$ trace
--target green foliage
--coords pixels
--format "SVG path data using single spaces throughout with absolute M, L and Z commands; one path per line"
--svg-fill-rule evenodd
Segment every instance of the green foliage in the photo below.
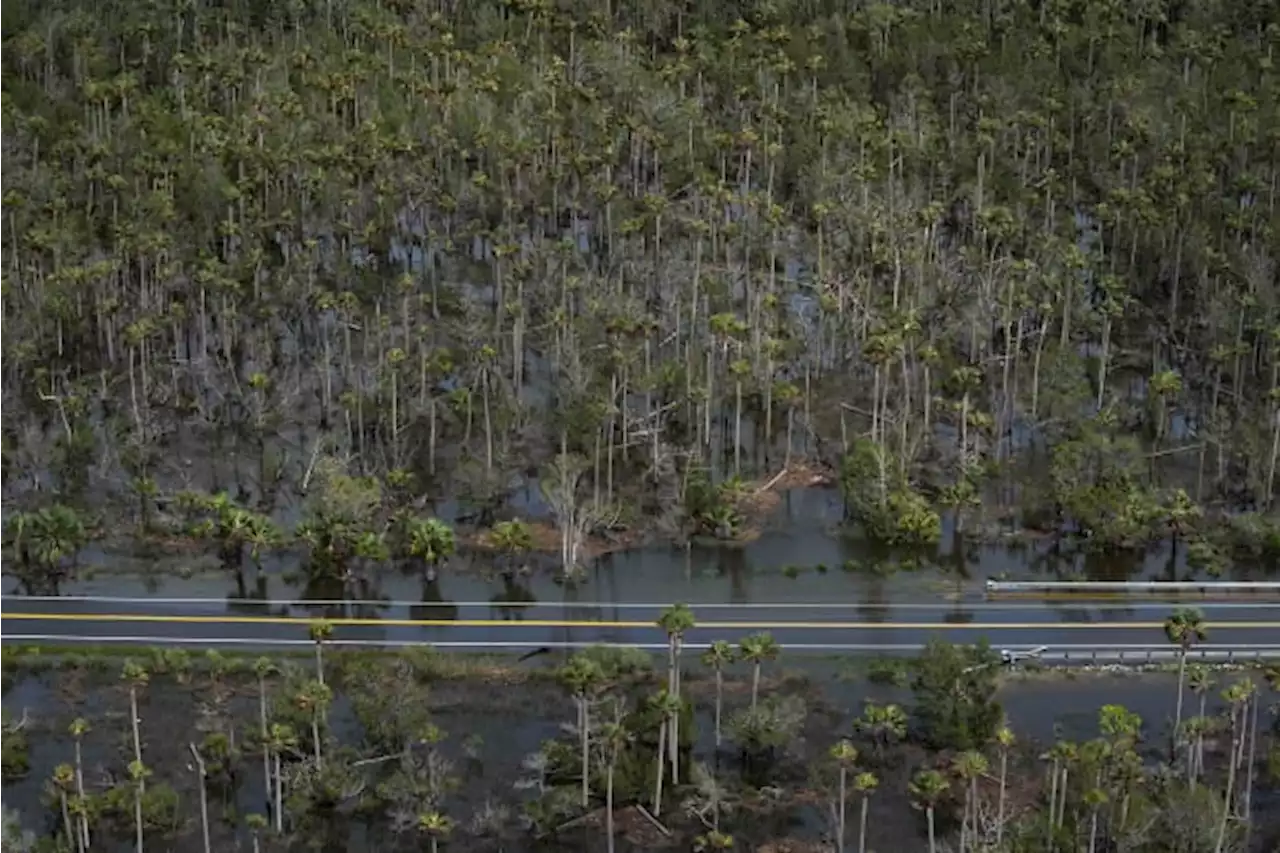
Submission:
M 27 775 L 30 769 L 29 752 L 29 745 L 25 729 L 25 721 L 21 724 L 12 720 L 7 710 L 3 712 L 3 737 L 0 741 L 0 777 L 5 782 L 13 782 Z
M 700 469 L 690 472 L 688 477 L 683 502 L 686 512 L 693 523 L 697 533 L 724 539 L 732 539 L 739 535 L 746 520 L 735 504 L 738 494 L 736 481 L 730 480 L 716 486 L 712 485 L 705 471 Z
M 77 510 L 62 504 L 56 504 L 31 512 L 6 513 L 3 529 L 3 546 L 5 550 L 5 571 L 16 575 L 33 595 L 43 591 L 56 591 L 59 584 L 70 576 L 70 569 L 80 550 L 90 541 L 85 520 Z
M 1144 484 L 1144 458 L 1138 441 L 1133 436 L 1116 436 L 1105 428 L 1105 421 L 1095 420 L 1086 423 L 1076 435 L 1053 446 L 1050 467 L 1053 497 L 1067 516 L 1096 547 L 1106 550 L 1144 546 L 1154 537 L 1167 517 L 1158 495 Z
M 933 749 L 979 749 L 991 741 L 1003 719 L 1003 710 L 995 698 L 1000 659 L 985 643 L 973 646 L 957 646 L 933 640 L 915 661 L 911 685 L 914 696 L 913 716 L 922 737 Z
M 888 544 L 902 546 L 926 546 L 935 544 L 941 536 L 941 519 L 924 495 L 896 474 L 897 466 L 885 458 L 887 450 L 882 446 L 866 440 L 858 440 L 841 460 L 840 483 L 849 515 L 861 523 L 871 538 Z
M 268 516 L 248 510 L 238 505 L 224 491 L 213 495 L 185 492 L 178 496 L 178 504 L 186 512 L 188 519 L 188 532 L 195 537 L 215 543 L 223 568 L 237 572 L 241 567 L 241 560 L 246 551 L 256 564 L 265 553 L 283 543 L 283 534 Z

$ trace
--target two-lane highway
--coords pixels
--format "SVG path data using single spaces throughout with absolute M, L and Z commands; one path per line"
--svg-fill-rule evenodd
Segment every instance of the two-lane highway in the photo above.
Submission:
M 213 599 L 5 596 L 0 602 L 4 643 L 132 643 L 255 646 L 307 640 L 309 623 L 321 617 L 333 624 L 335 640 L 374 646 L 420 643 L 455 648 L 503 648 L 513 650 L 598 644 L 660 647 L 666 639 L 655 623 L 665 605 L 604 603 L 352 602 L 229 601 Z M 694 604 L 697 625 L 685 638 L 692 648 L 720 639 L 736 641 L 751 633 L 768 631 L 783 647 L 798 650 L 907 650 L 935 638 L 967 644 L 986 638 L 995 647 L 1014 649 L 1042 646 L 1113 648 L 1166 645 L 1162 623 L 1174 605 L 1151 602 L 1065 607 L 1033 602 L 997 602 L 889 604 Z M 1210 644 L 1240 648 L 1280 647 L 1280 608 L 1273 604 L 1203 603 Z

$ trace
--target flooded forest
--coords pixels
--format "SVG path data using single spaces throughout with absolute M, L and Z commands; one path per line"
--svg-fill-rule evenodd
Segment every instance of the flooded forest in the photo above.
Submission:
M 1271 0 L 857 0 L 280 0 L 14 0 L 3 29 L 2 391 L 4 592 L 60 596 L 129 562 L 185 582 L 197 563 L 246 598 L 378 599 L 390 577 L 411 575 L 437 603 L 441 578 L 478 573 L 514 600 L 534 578 L 566 589 L 589 582 L 601 559 L 651 547 L 745 549 L 775 517 L 783 495 L 822 492 L 838 507 L 827 532 L 864 543 L 838 567 L 855 576 L 931 566 L 964 543 L 1053 554 L 1058 573 L 1131 577 L 1153 553 L 1170 579 L 1265 576 L 1280 560 L 1276 473 L 1280 458 L 1280 26 Z M 1185 665 L 1204 633 L 1193 610 L 1170 615 L 1165 634 L 1181 656 L 1177 677 L 1012 684 L 988 648 L 932 645 L 908 662 L 817 661 L 801 667 L 767 634 L 684 651 L 695 613 L 674 606 L 653 629 L 666 654 L 600 647 L 547 659 L 482 658 L 417 648 L 379 655 L 333 646 L 323 620 L 299 655 L 246 656 L 194 650 L 4 648 L 5 851 L 172 850 L 758 850 L 770 853 L 1233 853 L 1275 849 L 1280 774 L 1274 669 L 1220 672 Z M 1072 701 L 1085 720 L 1070 731 L 1033 729 Z

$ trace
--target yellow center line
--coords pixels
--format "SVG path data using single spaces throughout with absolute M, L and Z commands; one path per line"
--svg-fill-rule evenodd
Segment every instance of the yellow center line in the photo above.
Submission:
M 653 621 L 522 620 L 516 621 L 493 619 L 424 619 L 344 617 L 322 618 L 234 615 L 24 613 L 0 614 L 6 620 L 77 622 L 119 622 L 185 624 L 244 624 L 305 626 L 318 622 L 339 626 L 397 627 L 402 626 L 518 629 L 534 627 L 553 628 L 582 628 L 659 629 Z M 1119 630 L 1148 630 L 1165 628 L 1162 621 L 1097 623 L 1075 622 L 965 623 L 930 622 L 770 621 L 715 621 L 697 623 L 694 629 L 743 630 L 808 629 L 825 630 L 931 630 L 982 631 L 1082 629 Z M 1209 629 L 1280 629 L 1280 621 L 1227 621 L 1205 624 Z

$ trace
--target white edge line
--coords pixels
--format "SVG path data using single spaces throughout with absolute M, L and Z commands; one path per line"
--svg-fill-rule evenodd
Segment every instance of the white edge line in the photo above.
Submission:
M 6 603 L 83 603 L 212 606 L 223 608 L 238 606 L 249 608 L 276 607 L 313 607 L 358 606 L 380 608 L 395 608 L 443 605 L 472 608 L 585 609 L 641 610 L 661 611 L 672 606 L 673 602 L 661 603 L 534 601 L 528 602 L 460 601 L 431 602 L 413 601 L 270 599 L 86 596 L 38 596 L 0 595 L 0 609 Z M 1174 603 L 1136 601 L 1129 603 L 1093 602 L 1083 599 L 1074 604 L 1058 600 L 1017 602 L 970 601 L 929 603 L 787 602 L 704 603 L 686 602 L 695 613 L 702 611 L 773 609 L 878 610 L 1003 610 L 1017 611 L 1037 609 L 1144 610 L 1168 610 Z M 1280 608 L 1280 602 L 1232 602 L 1200 602 L 1201 609 L 1261 609 Z
M 269 638 L 186 638 L 115 635 L 101 636 L 40 634 L 0 635 L 1 642 L 54 642 L 110 644 L 181 645 L 314 646 L 312 640 Z M 326 644 L 338 646 L 373 647 L 423 647 L 465 649 L 523 649 L 540 648 L 573 649 L 593 647 L 626 648 L 659 651 L 668 649 L 667 643 L 633 643 L 573 641 L 445 641 L 433 643 L 405 640 L 330 639 Z M 1080 644 L 1050 646 L 1041 656 L 1058 657 L 1073 654 L 1102 657 L 1117 657 L 1124 653 L 1134 653 L 1143 657 L 1176 659 L 1178 652 L 1169 648 L 1146 645 L 1111 644 L 1104 646 Z M 1263 658 L 1280 657 L 1280 645 L 1224 645 L 1202 646 L 1192 650 L 1192 657 L 1226 657 Z M 802 643 L 784 645 L 786 650 L 831 651 L 919 651 L 926 647 L 922 644 L 870 644 Z M 1029 644 L 1004 647 L 1010 652 L 1038 647 Z M 711 644 L 691 643 L 684 646 L 692 650 L 706 649 Z

